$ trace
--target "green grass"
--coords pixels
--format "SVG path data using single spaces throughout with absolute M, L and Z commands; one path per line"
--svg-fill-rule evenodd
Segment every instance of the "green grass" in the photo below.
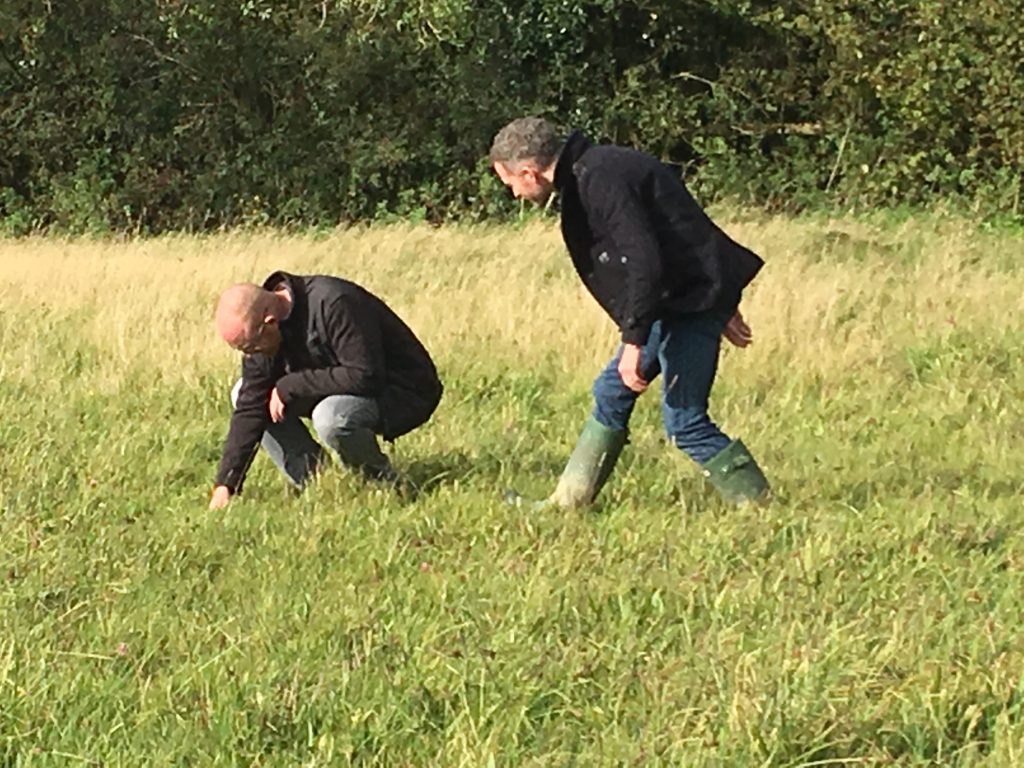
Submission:
M 746 305 L 758 338 L 752 350 L 726 353 L 712 409 L 726 429 L 750 444 L 773 481 L 777 498 L 767 509 L 727 508 L 662 436 L 657 399 L 645 396 L 635 415 L 633 441 L 596 509 L 580 513 L 516 511 L 502 505 L 500 491 L 511 485 L 538 496 L 550 489 L 589 410 L 589 382 L 614 344 L 614 331 L 579 292 L 553 230 L 497 231 L 369 230 L 317 240 L 263 236 L 105 244 L 29 241 L 0 244 L 0 410 L 0 766 L 124 765 L 325 766 L 656 766 L 1021 765 L 1024 751 L 1024 542 L 1022 252 L 1019 240 L 952 222 L 923 220 L 900 224 L 776 220 L 735 225 L 770 261 Z M 277 266 L 348 273 L 392 300 L 434 349 L 448 390 L 434 421 L 395 446 L 394 461 L 426 489 L 407 501 L 336 469 L 302 497 L 291 495 L 264 456 L 258 457 L 243 497 L 218 514 L 205 510 L 238 361 L 211 336 L 211 299 L 232 278 L 261 275 Z

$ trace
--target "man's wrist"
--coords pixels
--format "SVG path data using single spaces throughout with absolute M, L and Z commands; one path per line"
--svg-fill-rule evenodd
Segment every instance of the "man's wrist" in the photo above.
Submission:
M 642 326 L 635 326 L 622 330 L 621 335 L 622 344 L 632 346 L 643 347 L 646 343 L 650 334 L 651 326 L 646 324 Z
M 290 378 L 291 374 L 286 374 L 277 380 L 271 391 L 276 391 L 278 397 L 283 403 L 287 405 L 289 398 L 290 391 L 289 386 L 292 381 Z

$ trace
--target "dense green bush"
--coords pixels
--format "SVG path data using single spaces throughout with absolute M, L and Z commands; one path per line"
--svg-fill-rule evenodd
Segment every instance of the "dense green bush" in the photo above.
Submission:
M 0 220 L 9 234 L 46 226 L 70 232 L 143 231 L 256 223 L 316 225 L 397 215 L 434 220 L 502 215 L 514 207 L 486 170 L 485 153 L 494 131 L 514 115 L 541 112 L 602 139 L 640 146 L 684 167 L 704 200 L 730 197 L 780 210 L 825 205 L 860 207 L 959 199 L 987 214 L 1019 214 L 1020 165 L 1024 149 L 1022 0 L 994 3 L 983 0 L 883 0 L 844 4 L 813 0 L 652 0 L 417 0 L 327 0 L 323 2 L 79 0 L 75 3 L 5 0 L 0 12 Z

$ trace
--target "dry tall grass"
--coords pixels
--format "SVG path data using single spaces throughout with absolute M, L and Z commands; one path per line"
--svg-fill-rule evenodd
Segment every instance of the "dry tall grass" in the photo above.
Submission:
M 287 236 L 269 232 L 117 242 L 32 240 L 0 244 L 0 301 L 17 311 L 41 306 L 60 312 L 79 311 L 83 336 L 104 352 L 107 373 L 112 379 L 140 362 L 167 378 L 188 377 L 203 367 L 229 365 L 233 357 L 214 336 L 210 316 L 217 293 L 233 281 L 260 280 L 275 269 L 350 277 L 385 298 L 414 328 L 438 358 L 485 366 L 490 359 L 529 368 L 540 365 L 587 380 L 616 343 L 614 328 L 579 285 L 554 227 L 536 224 L 520 230 L 399 227 L 345 230 L 325 236 Z M 766 257 L 767 266 L 746 294 L 743 308 L 755 329 L 757 344 L 728 364 L 755 376 L 782 375 L 788 370 L 813 371 L 826 378 L 863 365 L 878 365 L 895 351 L 925 337 L 941 340 L 965 324 L 1003 335 L 1024 308 L 1024 292 L 1012 277 L 1024 259 L 1019 240 L 981 234 L 963 222 L 907 223 L 893 227 L 848 221 L 726 220 L 723 225 L 735 237 Z M 30 373 L 32 345 L 24 345 L 22 360 L 7 359 L 7 366 Z

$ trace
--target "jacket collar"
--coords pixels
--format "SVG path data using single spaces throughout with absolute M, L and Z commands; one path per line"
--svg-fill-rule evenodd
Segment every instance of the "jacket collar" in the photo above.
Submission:
M 305 317 L 307 304 L 305 281 L 301 277 L 282 271 L 275 271 L 264 281 L 263 286 L 266 290 L 272 291 L 283 285 L 288 289 L 292 302 L 291 310 L 288 316 L 279 323 L 284 328 Z
M 554 184 L 558 190 L 562 190 L 575 174 L 573 168 L 586 151 L 591 148 L 592 144 L 581 131 L 575 130 L 568 137 L 560 155 L 555 169 Z

